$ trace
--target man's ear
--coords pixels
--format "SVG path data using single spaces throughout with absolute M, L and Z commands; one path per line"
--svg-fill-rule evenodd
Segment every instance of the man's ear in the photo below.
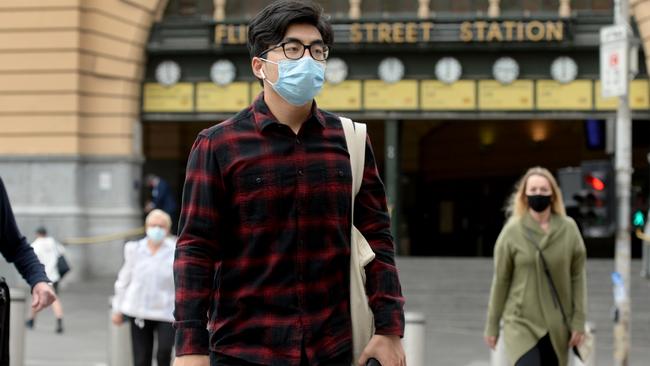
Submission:
M 256 57 L 254 57 L 251 61 L 251 65 L 253 73 L 258 79 L 262 79 L 263 77 L 263 71 L 261 71 L 262 67 L 263 67 L 264 63 L 260 58 Z

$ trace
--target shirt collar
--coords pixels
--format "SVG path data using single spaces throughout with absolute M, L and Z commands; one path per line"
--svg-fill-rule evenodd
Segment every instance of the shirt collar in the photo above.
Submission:
M 252 108 L 253 120 L 259 131 L 262 131 L 271 125 L 280 124 L 280 123 L 270 110 L 264 99 L 264 94 L 262 91 L 254 101 L 251 107 Z M 305 122 L 316 121 L 324 128 L 326 127 L 326 118 L 320 109 L 318 109 L 315 99 L 312 104 L 311 113 Z

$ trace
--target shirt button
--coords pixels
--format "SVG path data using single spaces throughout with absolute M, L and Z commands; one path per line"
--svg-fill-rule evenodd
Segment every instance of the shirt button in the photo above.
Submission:
M 300 139 L 298 137 L 296 140 L 296 143 L 300 145 L 302 143 Z
M 304 278 L 303 277 L 302 273 L 298 273 L 298 274 L 297 276 L 298 280 L 302 282 Z
M 297 173 L 298 173 L 299 176 L 303 176 L 304 174 L 303 170 L 301 169 L 299 169 Z

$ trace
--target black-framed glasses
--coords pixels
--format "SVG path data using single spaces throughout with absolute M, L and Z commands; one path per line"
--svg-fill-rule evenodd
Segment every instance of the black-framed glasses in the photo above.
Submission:
M 311 57 L 315 60 L 320 61 L 326 61 L 329 55 L 329 47 L 320 42 L 317 42 L 307 45 L 295 40 L 289 40 L 281 43 L 261 53 L 260 57 L 277 48 L 282 47 L 284 54 L 288 59 L 295 60 L 301 59 L 304 55 L 306 49 L 309 49 Z

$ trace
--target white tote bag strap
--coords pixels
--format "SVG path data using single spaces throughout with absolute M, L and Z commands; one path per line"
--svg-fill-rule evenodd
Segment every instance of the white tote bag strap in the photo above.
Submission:
M 366 130 L 366 125 L 361 123 L 357 123 L 345 117 L 340 117 L 345 134 L 348 151 L 350 155 L 350 161 L 352 170 L 353 182 L 353 204 L 354 202 L 354 198 L 360 189 L 362 180 L 365 160 Z

